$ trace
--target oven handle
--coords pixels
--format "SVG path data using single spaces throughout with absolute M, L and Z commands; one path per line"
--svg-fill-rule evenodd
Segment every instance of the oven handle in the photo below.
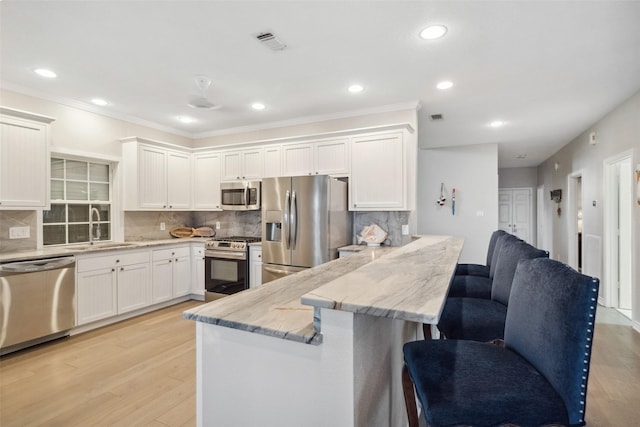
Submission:
M 229 259 L 246 260 L 246 255 L 244 251 L 242 252 L 222 251 L 218 251 L 207 250 L 205 253 L 205 258 L 212 258 Z

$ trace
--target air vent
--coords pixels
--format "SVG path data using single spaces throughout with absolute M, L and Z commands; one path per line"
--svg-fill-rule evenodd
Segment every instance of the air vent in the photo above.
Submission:
M 437 120 L 441 120 L 443 119 L 443 115 L 441 114 L 434 114 L 430 116 L 431 119 L 435 121 Z
M 265 32 L 257 35 L 256 39 L 273 51 L 280 51 L 286 48 L 286 45 L 279 40 L 273 33 L 269 32 Z

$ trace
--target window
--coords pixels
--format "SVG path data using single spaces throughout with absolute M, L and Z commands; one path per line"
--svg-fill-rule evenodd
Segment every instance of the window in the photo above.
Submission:
M 51 203 L 50 210 L 43 211 L 43 245 L 55 245 L 86 242 L 93 240 L 111 240 L 111 168 L 109 164 L 74 160 L 51 157 L 50 197 Z

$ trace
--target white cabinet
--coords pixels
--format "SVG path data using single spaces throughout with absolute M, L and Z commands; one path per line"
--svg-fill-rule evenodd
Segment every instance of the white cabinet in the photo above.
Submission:
M 402 132 L 395 133 L 375 134 L 365 136 L 353 137 L 351 144 L 351 170 L 349 190 L 349 210 L 406 210 L 408 206 L 407 189 L 406 147 Z
M 183 246 L 152 250 L 152 303 L 158 303 L 189 294 L 191 286 L 191 268 L 190 247 L 187 245 Z
M 250 269 L 249 274 L 249 288 L 255 288 L 261 286 L 262 282 L 262 249 L 260 245 L 252 245 L 249 249 L 249 265 Z
M 204 253 L 205 251 L 204 242 L 192 243 L 191 250 L 191 262 L 192 264 L 191 269 L 192 273 L 191 288 L 191 293 L 197 295 L 204 297 L 205 282 L 205 262 Z
M 264 148 L 264 172 L 263 177 L 276 177 L 283 176 L 282 169 L 282 150 L 280 144 L 275 146 L 268 146 Z
M 349 161 L 348 138 L 341 138 L 298 144 L 285 145 L 282 147 L 283 155 L 283 176 L 312 175 L 335 175 L 344 176 L 349 174 Z
M 2 107 L 0 107 L 0 209 L 23 209 L 46 208 L 48 204 L 49 174 L 50 169 L 48 148 L 49 138 L 49 124 L 55 119 L 48 117 L 42 116 Z
M 78 256 L 77 265 L 77 320 L 79 325 L 88 323 L 144 307 L 151 303 L 151 293 L 149 277 L 149 251 L 140 251 L 111 253 L 107 255 L 86 257 Z
M 261 179 L 264 172 L 264 149 L 256 147 L 249 149 L 230 151 L 222 153 L 222 181 L 230 181 L 250 179 Z
M 220 165 L 221 165 L 220 158 L 221 156 L 219 152 L 213 152 L 209 153 L 198 153 L 193 156 L 193 208 L 197 210 L 221 210 L 220 178 L 221 176 Z
M 166 149 L 162 147 L 141 143 L 142 139 L 135 137 L 123 140 L 124 185 L 126 189 L 124 206 L 125 210 L 183 210 L 191 208 L 191 157 L 189 153 Z

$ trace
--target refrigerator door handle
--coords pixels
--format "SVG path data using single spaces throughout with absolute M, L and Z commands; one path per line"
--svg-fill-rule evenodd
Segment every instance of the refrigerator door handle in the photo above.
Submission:
M 285 200 L 284 221 L 283 227 L 284 235 L 284 239 L 286 243 L 286 249 L 290 249 L 290 234 L 289 223 L 291 203 L 290 192 L 289 190 L 286 191 Z
M 292 208 L 291 213 L 291 235 L 292 233 L 291 242 L 292 250 L 296 250 L 297 236 L 298 218 L 296 193 L 297 192 L 293 191 L 291 199 Z

